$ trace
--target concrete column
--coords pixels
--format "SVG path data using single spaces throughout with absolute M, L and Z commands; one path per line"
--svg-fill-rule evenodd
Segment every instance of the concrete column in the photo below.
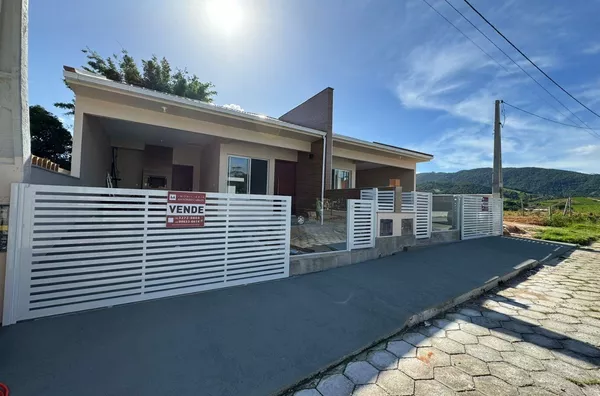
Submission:
M 11 183 L 28 181 L 30 172 L 30 152 L 29 113 L 27 95 L 27 66 L 28 14 L 28 0 L 0 0 L 0 205 L 9 205 Z M 6 251 L 0 251 L 0 319 L 2 315 L 4 293 L 4 283 L 6 263 Z

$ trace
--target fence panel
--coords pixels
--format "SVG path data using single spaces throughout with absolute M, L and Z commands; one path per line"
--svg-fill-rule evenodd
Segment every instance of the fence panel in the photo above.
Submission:
M 375 224 L 376 218 L 375 205 L 373 200 L 354 200 L 348 199 L 348 246 L 350 250 L 352 249 L 369 248 L 375 246 Z
M 486 196 L 468 195 L 461 196 L 462 203 L 461 218 L 461 239 L 470 239 L 488 236 L 502 235 L 503 201 L 501 198 L 493 198 Z
M 370 188 L 368 189 L 362 189 L 360 192 L 360 200 L 372 200 L 377 202 L 376 212 L 394 212 L 395 198 L 395 190 L 384 190 L 376 188 Z
M 206 193 L 205 226 L 201 228 L 166 228 L 167 191 L 118 189 L 33 185 L 15 185 L 18 192 L 16 216 L 19 220 L 18 233 L 9 239 L 10 261 L 11 271 L 6 281 L 12 295 L 5 303 L 4 325 L 20 320 L 138 301 L 285 277 L 289 275 L 289 248 L 291 213 L 291 197 Z
M 432 194 L 424 192 L 404 192 L 402 195 L 402 212 L 415 212 L 415 235 L 417 239 L 425 239 L 431 237 L 432 225 Z

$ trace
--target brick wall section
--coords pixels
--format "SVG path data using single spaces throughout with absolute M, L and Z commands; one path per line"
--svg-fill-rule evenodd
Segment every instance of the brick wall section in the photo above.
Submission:
M 356 188 L 384 187 L 389 185 L 389 179 L 400 179 L 402 191 L 407 192 L 414 191 L 415 174 L 415 170 L 392 167 L 383 167 L 364 170 L 358 170 L 356 174 Z
M 333 139 L 332 135 L 333 119 L 333 88 L 326 88 L 279 118 L 280 120 L 306 127 L 326 132 L 327 136 L 325 171 L 325 189 L 331 185 L 331 168 Z M 316 209 L 316 199 L 321 197 L 322 159 L 322 140 L 312 143 L 311 150 L 312 158 L 309 158 L 309 153 L 299 152 L 296 175 L 296 209 Z

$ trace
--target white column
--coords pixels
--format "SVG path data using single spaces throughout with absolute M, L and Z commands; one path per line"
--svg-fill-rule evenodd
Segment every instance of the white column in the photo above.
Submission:
M 10 200 L 10 189 L 11 183 L 28 181 L 30 172 L 30 152 L 29 113 L 27 95 L 27 64 L 28 0 L 0 0 L 0 205 L 8 205 Z M 4 283 L 6 263 L 6 251 L 0 251 L 0 317 L 2 312 L 4 293 Z

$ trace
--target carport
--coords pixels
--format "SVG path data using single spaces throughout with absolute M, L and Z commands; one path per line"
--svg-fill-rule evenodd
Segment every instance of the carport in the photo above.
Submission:
M 569 247 L 549 243 L 501 237 L 492 237 L 413 250 L 381 259 L 308 275 L 190 295 L 25 322 L 0 329 L 0 382 L 6 383 L 16 395 L 125 395 L 140 394 L 203 395 L 268 395 L 280 392 L 309 376 L 401 329 L 408 317 L 479 287 L 491 279 L 511 272 L 528 259 L 540 260 L 564 253 Z

